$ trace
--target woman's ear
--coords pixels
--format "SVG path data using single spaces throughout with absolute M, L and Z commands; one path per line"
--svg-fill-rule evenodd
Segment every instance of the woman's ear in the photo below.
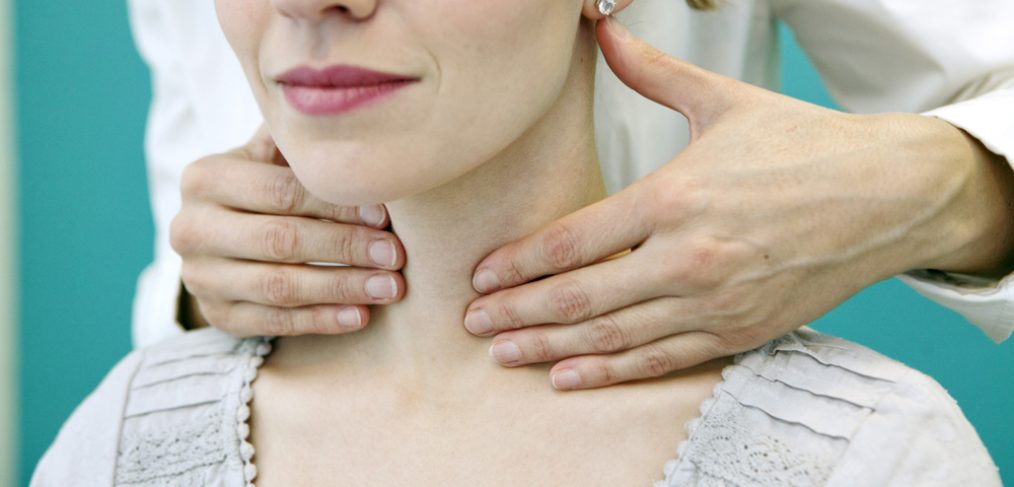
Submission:
M 583 0 L 583 15 L 588 18 L 595 20 L 603 19 L 605 16 L 602 12 L 603 9 L 607 10 L 610 5 L 612 8 L 612 13 L 614 14 L 622 10 L 631 4 L 635 0 Z M 604 8 L 600 10 L 600 4 Z

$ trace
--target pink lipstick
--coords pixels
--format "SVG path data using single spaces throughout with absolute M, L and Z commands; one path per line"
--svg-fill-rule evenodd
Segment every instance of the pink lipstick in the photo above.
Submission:
M 352 66 L 338 65 L 319 69 L 302 66 L 286 72 L 275 79 L 281 85 L 286 98 L 291 106 L 304 114 L 317 116 L 342 114 L 382 98 L 419 80 L 418 78 L 369 70 Z

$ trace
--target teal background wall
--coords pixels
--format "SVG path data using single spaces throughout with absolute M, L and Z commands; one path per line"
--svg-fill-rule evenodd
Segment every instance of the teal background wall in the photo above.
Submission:
M 136 54 L 128 30 L 124 0 L 105 2 L 16 2 L 17 124 L 20 153 L 20 241 L 21 253 L 20 298 L 20 432 L 19 485 L 26 485 L 32 469 L 63 421 L 129 347 L 130 307 L 136 275 L 151 257 L 152 232 L 142 154 L 143 127 L 150 94 L 146 70 Z M 1014 346 L 996 346 L 956 315 L 929 303 L 895 280 L 871 287 L 818 322 L 819 329 L 864 343 L 934 376 L 953 394 L 978 430 L 1009 483 L 1014 480 Z M 784 92 L 823 105 L 832 104 L 809 62 L 787 34 L 782 36 L 785 59 Z
M 20 485 L 26 485 L 36 462 L 53 439 L 61 423 L 130 347 L 129 325 L 133 287 L 138 274 L 151 257 L 153 229 L 147 200 L 142 141 L 150 91 L 146 69 L 137 55 L 128 29 L 125 0 L 75 2 L 15 1 L 17 122 L 20 169 L 20 304 L 20 420 Z

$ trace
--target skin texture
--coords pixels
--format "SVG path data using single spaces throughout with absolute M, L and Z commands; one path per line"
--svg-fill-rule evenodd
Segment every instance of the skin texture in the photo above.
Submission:
M 615 196 L 581 210 L 497 250 L 475 267 L 474 287 L 483 292 L 505 289 L 472 302 L 469 328 L 476 329 L 476 311 L 485 311 L 496 333 L 494 356 L 506 366 L 558 361 L 553 378 L 570 369 L 568 389 L 595 387 L 661 374 L 699 361 L 748 349 L 813 320 L 864 287 L 906 270 L 930 268 L 999 278 L 1013 269 L 1014 176 L 1008 164 L 959 130 L 942 121 L 906 114 L 859 116 L 829 111 L 689 67 L 624 36 L 610 26 L 597 32 L 610 66 L 634 89 L 689 116 L 694 131 L 693 144 L 661 170 Z M 366 249 L 378 234 L 366 234 L 348 224 L 321 226 L 272 202 L 302 200 L 307 193 L 284 166 L 262 170 L 274 151 L 268 136 L 230 154 L 209 157 L 187 170 L 192 184 L 184 184 L 184 207 L 173 228 L 174 243 L 184 258 L 184 282 L 193 295 L 195 322 L 204 314 L 218 326 L 239 335 L 333 333 L 363 327 L 370 318 L 367 306 L 354 306 L 357 326 L 342 328 L 335 319 L 343 304 L 396 302 L 406 291 L 400 273 L 374 270 L 366 257 L 359 257 L 356 269 L 312 268 L 298 263 L 315 260 L 352 262 L 336 249 Z M 377 274 L 395 280 L 395 298 L 366 298 L 366 279 Z M 190 192 L 245 173 L 262 175 L 247 184 Z M 262 249 L 293 241 L 304 242 L 275 260 Z M 286 229 L 282 232 L 256 231 L 247 213 L 265 213 L 265 226 Z M 396 271 L 404 264 L 404 251 L 396 235 L 384 234 L 397 249 Z M 355 211 L 321 202 L 323 215 Z M 622 255 L 623 266 L 595 264 L 610 255 Z M 586 17 L 597 17 L 589 1 L 582 7 Z M 242 200 L 227 188 L 244 188 Z M 256 190 L 262 188 L 289 188 L 289 192 Z M 327 249 L 312 255 L 304 247 Z M 239 281 L 258 283 L 247 287 L 234 286 Z M 228 241 L 223 235 L 249 235 Z
M 460 174 L 470 168 L 447 162 L 445 158 L 483 150 L 488 158 L 519 132 L 524 125 L 502 126 L 491 144 L 487 135 L 467 131 L 473 125 L 446 119 L 451 112 L 479 120 L 489 113 L 510 114 L 529 107 L 510 106 L 507 100 L 543 79 L 532 77 L 519 83 L 495 85 L 499 97 L 471 97 L 473 105 L 466 111 L 448 105 L 444 112 L 412 110 L 366 125 L 368 138 L 357 138 L 356 129 L 339 120 L 312 126 L 303 125 L 291 110 L 280 115 L 293 117 L 288 155 L 312 162 L 301 165 L 304 174 L 334 151 L 356 154 L 341 165 L 324 164 L 327 178 L 303 178 L 312 181 L 333 181 L 336 175 L 363 183 L 354 185 L 328 184 L 312 189 L 329 201 L 312 196 L 285 161 L 266 127 L 247 144 L 228 153 L 212 155 L 187 166 L 182 178 L 182 208 L 170 227 L 171 244 L 182 257 L 185 292 L 179 318 L 186 328 L 213 325 L 238 336 L 264 335 L 333 334 L 359 330 L 370 322 L 370 305 L 390 304 L 405 295 L 405 282 L 399 271 L 405 263 L 404 249 L 396 235 L 359 228 L 363 223 L 374 229 L 385 229 L 390 221 L 383 205 L 350 206 L 337 204 L 349 198 L 388 201 L 404 194 L 406 184 L 421 181 L 432 187 L 432 181 Z M 414 75 L 435 74 L 426 53 L 417 52 L 385 61 L 400 70 L 370 62 L 370 67 Z M 533 72 L 546 72 L 545 66 L 562 60 L 545 58 L 544 52 L 535 52 L 527 59 Z M 256 72 L 252 88 L 261 99 L 277 87 Z M 456 58 L 471 61 L 474 47 L 466 42 L 454 47 Z M 517 55 L 506 51 L 499 58 L 480 57 L 489 66 Z M 308 266 L 307 262 L 344 263 L 352 268 Z M 277 74 L 292 66 L 281 61 L 265 72 Z M 600 16 L 591 3 L 581 6 L 586 16 Z M 394 147 L 415 147 L 411 155 L 387 150 Z M 334 139 L 326 136 L 333 131 L 350 134 L 348 139 Z M 493 75 L 481 79 L 484 88 L 499 78 Z M 448 145 L 438 148 L 428 141 L 446 140 Z M 431 94 L 433 84 L 413 89 Z M 455 86 L 455 78 L 441 81 L 441 86 Z M 302 149 L 321 151 L 308 159 Z M 374 160 L 367 169 L 355 161 Z M 629 5 L 630 0 L 618 2 L 617 11 Z M 364 63 L 350 56 L 346 63 Z M 487 23 L 479 22 L 474 29 L 485 28 Z M 356 153 L 365 147 L 375 153 Z M 465 87 L 475 94 L 479 86 Z M 419 105 L 434 98 L 420 98 Z M 323 144 L 309 143 L 323 137 Z M 363 214 L 374 217 L 367 224 Z M 339 223 L 330 226 L 319 220 Z M 238 46 L 248 51 L 255 46 Z M 367 45 L 370 39 L 356 40 Z
M 405 263 L 404 249 L 397 237 L 385 229 L 390 223 L 384 206 L 351 207 L 330 204 L 309 194 L 287 165 L 264 128 L 246 146 L 194 162 L 185 169 L 182 179 L 182 209 L 171 225 L 171 245 L 183 257 L 182 278 L 188 292 L 179 318 L 190 329 L 211 324 L 239 336 L 262 334 L 339 333 L 360 330 L 371 317 L 367 304 L 384 304 L 396 301 L 404 294 L 404 280 L 398 271 Z M 314 266 L 307 262 L 340 262 L 350 267 Z
M 492 351 L 501 363 L 512 366 L 561 360 L 551 371 L 555 377 L 567 373 L 565 388 L 595 387 L 662 374 L 721 356 L 748 350 L 814 320 L 866 286 L 908 270 L 928 268 L 993 277 L 1014 271 L 1014 175 L 1007 163 L 956 128 L 940 120 L 910 114 L 851 115 L 820 108 L 701 70 L 668 57 L 633 38 L 615 21 L 599 25 L 599 40 L 608 63 L 623 81 L 646 96 L 689 117 L 692 144 L 665 167 L 617 195 L 556 222 L 530 236 L 497 250 L 476 267 L 475 286 L 482 292 L 506 289 L 471 304 L 465 326 L 482 337 L 497 334 Z M 636 250 L 606 264 L 593 263 L 629 246 Z M 559 274 L 527 284 L 534 277 Z
M 474 267 L 492 250 L 606 196 L 595 153 L 592 107 L 595 49 L 592 22 L 581 14 L 588 5 L 580 1 L 475 2 L 471 0 L 443 0 L 420 7 L 416 0 L 359 1 L 289 0 L 218 0 L 220 21 L 249 78 L 275 140 L 295 173 L 318 182 L 316 196 L 334 201 L 328 182 L 344 189 L 341 197 L 381 194 L 401 195 L 386 206 L 406 254 L 403 274 L 408 292 L 401 301 L 375 309 L 369 328 L 347 335 L 279 337 L 253 384 L 251 439 L 256 448 L 257 485 L 317 485 L 335 483 L 386 485 L 646 485 L 662 476 L 662 468 L 686 434 L 680 430 L 719 381 L 723 360 L 655 380 L 576 395 L 556 392 L 547 381 L 545 365 L 520 371 L 503 368 L 484 356 L 491 340 L 470 335 L 460 325 L 468 304 L 478 296 L 470 281 Z M 419 86 L 347 114 L 327 117 L 296 115 L 266 76 L 279 60 L 291 63 L 348 63 L 351 58 L 400 69 L 422 58 Z M 452 157 L 410 157 L 444 148 L 464 132 L 483 144 L 463 144 Z M 426 120 L 441 117 L 453 130 L 421 124 L 396 133 L 386 119 Z M 511 107 L 494 118 L 471 119 L 476 105 L 495 103 Z M 398 166 L 425 166 L 443 178 L 401 175 Z M 373 132 L 397 139 L 413 139 L 419 146 L 391 146 Z M 308 138 L 303 128 L 344 126 L 330 135 L 321 128 Z M 392 169 L 390 185 L 369 188 L 361 179 L 383 184 Z M 341 177 L 345 169 L 358 171 L 362 179 Z M 515 17 L 514 9 L 542 14 Z M 431 131 L 429 137 L 415 138 L 413 131 Z M 534 69 L 541 69 L 542 79 L 531 80 Z M 503 91 L 497 83 L 521 88 Z

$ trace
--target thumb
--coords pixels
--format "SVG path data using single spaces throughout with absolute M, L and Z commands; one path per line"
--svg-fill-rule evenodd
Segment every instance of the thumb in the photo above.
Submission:
M 628 86 L 647 98 L 680 112 L 688 119 L 694 136 L 698 135 L 732 107 L 740 89 L 738 81 L 716 74 L 670 56 L 635 37 L 621 24 L 612 17 L 597 23 L 597 36 L 605 59 L 616 76 Z
M 266 123 L 260 126 L 260 127 L 250 140 L 243 146 L 236 149 L 237 154 L 243 158 L 252 161 L 268 163 L 281 166 L 288 167 L 288 164 L 275 143 Z

